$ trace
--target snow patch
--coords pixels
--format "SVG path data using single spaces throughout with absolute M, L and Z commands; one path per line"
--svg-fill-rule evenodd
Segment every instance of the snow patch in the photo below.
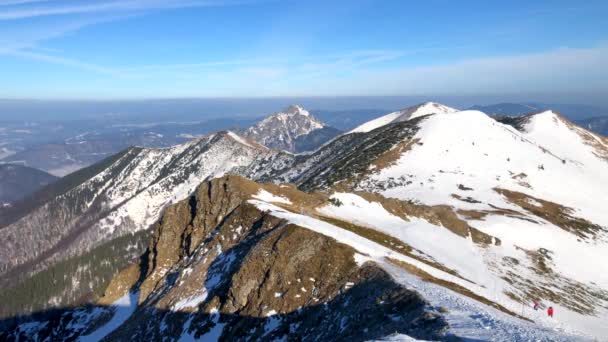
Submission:
M 182 310 L 186 308 L 196 308 L 200 304 L 205 301 L 208 295 L 207 289 L 203 288 L 199 293 L 186 298 L 182 299 L 173 305 L 172 308 L 173 311 L 178 311 Z
M 253 198 L 268 202 L 274 203 L 293 204 L 290 200 L 286 198 L 281 196 L 277 196 L 261 188 L 257 194 L 253 196 Z

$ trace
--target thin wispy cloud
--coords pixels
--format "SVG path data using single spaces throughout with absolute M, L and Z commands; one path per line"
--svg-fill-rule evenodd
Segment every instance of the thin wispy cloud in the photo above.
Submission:
M 122 72 L 113 68 L 102 66 L 56 55 L 60 52 L 56 49 L 48 48 L 40 45 L 46 41 L 62 37 L 90 26 L 129 18 L 133 15 L 114 15 L 110 16 L 99 16 L 74 20 L 50 27 L 39 27 L 31 28 L 27 31 L 0 33 L 0 55 L 9 56 L 51 64 L 60 65 L 93 72 L 117 76 L 126 76 Z
M 593 92 L 608 88 L 608 45 L 602 45 L 591 48 L 560 48 L 544 52 L 481 58 L 471 58 L 454 62 L 415 67 L 398 67 L 380 71 L 374 70 L 361 70 L 347 80 L 335 79 L 331 81 L 322 80 L 329 87 L 337 87 L 345 94 L 423 94 L 434 93 L 447 94 L 512 93 L 548 91 Z M 367 85 L 374 84 L 380 85 L 371 92 Z
M 80 60 L 56 55 L 58 51 L 41 46 L 42 42 L 67 35 L 89 26 L 125 19 L 151 11 L 195 7 L 227 6 L 260 2 L 259 0 L 132 0 L 87 2 L 80 4 L 66 3 L 61 1 L 41 0 L 8 0 L 0 2 L 0 6 L 15 6 L 0 12 L 0 21 L 34 18 L 45 16 L 60 15 L 96 14 L 83 19 L 69 20 L 62 24 L 36 31 L 36 27 L 17 34 L 0 34 L 0 55 L 22 58 L 52 64 L 65 66 L 92 72 L 123 77 L 131 75 L 138 75 L 133 71 L 156 70 L 184 69 L 205 66 L 212 67 L 227 65 L 251 65 L 253 61 L 223 61 L 191 64 L 132 68 L 119 68 L 99 65 Z M 27 6 L 46 2 L 48 6 Z
M 262 66 L 267 67 L 271 65 L 283 65 L 298 66 L 299 68 L 314 69 L 318 67 L 352 67 L 383 62 L 398 59 L 413 52 L 410 51 L 361 50 L 338 54 L 318 55 L 296 56 L 290 57 L 288 61 L 284 58 L 272 58 L 264 57 L 245 59 L 213 61 L 191 63 L 144 65 L 120 68 L 125 72 L 152 71 L 192 70 L 223 67 Z
M 127 76 L 116 69 L 101 66 L 80 61 L 62 57 L 54 56 L 46 54 L 26 51 L 24 50 L 9 51 L 0 49 L 0 54 L 2 54 L 49 63 L 66 66 L 99 73 L 115 76 Z
M 132 17 L 132 15 L 96 15 L 98 16 L 67 20 L 58 24 L 40 26 L 38 25 L 23 25 L 11 31 L 7 30 L 0 31 L 0 50 L 15 50 L 33 48 L 45 49 L 39 44 L 73 33 L 90 26 L 116 21 Z
M 588 92 L 608 88 L 608 46 L 599 46 L 591 48 L 561 48 L 545 52 L 482 58 L 471 58 L 453 62 L 433 63 L 428 65 L 407 67 L 400 65 L 378 68 L 369 65 L 352 69 L 345 67 L 348 73 L 336 72 L 336 65 L 342 62 L 328 63 L 317 63 L 313 71 L 308 64 L 276 65 L 234 66 L 225 69 L 191 70 L 169 74 L 170 78 L 177 81 L 168 88 L 159 87 L 153 90 L 169 95 L 200 96 L 221 96 L 228 92 L 234 96 L 247 96 L 254 94 L 261 96 L 285 96 L 362 95 L 481 94 L 497 94 L 548 91 Z M 145 74 L 145 78 L 154 84 L 167 84 L 162 80 L 168 75 L 158 71 Z M 360 55 L 358 51 L 344 56 Z
M 76 14 L 120 12 L 133 12 L 197 7 L 226 6 L 252 2 L 250 1 L 210 0 L 123 0 L 119 1 L 84 2 L 79 4 L 56 2 L 43 6 L 19 6 L 0 12 L 0 20 L 14 20 L 46 16 L 50 16 Z M 20 4 L 29 4 L 43 1 L 25 1 Z M 13 4 L 19 4 L 19 2 L 14 2 Z M 6 5 L 11 5 L 9 1 Z
M 52 0 L 3 0 L 5 1 L 0 1 L 0 6 L 9 6 L 20 5 L 29 4 L 47 2 Z

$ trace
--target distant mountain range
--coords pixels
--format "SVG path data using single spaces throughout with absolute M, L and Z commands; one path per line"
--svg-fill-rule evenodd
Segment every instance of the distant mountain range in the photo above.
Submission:
M 382 115 L 386 111 L 375 109 L 332 111 L 317 110 L 310 112 L 299 106 L 302 112 L 295 111 L 295 118 L 312 118 L 299 120 L 298 127 L 278 127 L 285 124 L 278 120 L 279 114 L 288 115 L 292 108 L 271 115 L 264 119 L 254 118 L 232 118 L 185 122 L 140 122 L 134 123 L 115 121 L 109 117 L 108 123 L 82 121 L 30 123 L 24 126 L 13 122 L 0 127 L 0 163 L 12 163 L 39 169 L 57 176 L 62 176 L 98 161 L 131 146 L 150 147 L 169 147 L 216 131 L 229 129 L 259 141 L 266 139 L 266 145 L 295 153 L 311 151 L 344 131 L 349 131 L 358 126 Z M 593 131 L 604 135 L 608 134 L 608 125 L 605 118 L 606 113 L 603 109 L 590 106 L 576 105 L 525 103 L 503 103 L 486 106 L 474 106 L 470 108 L 494 115 L 520 115 L 552 109 L 560 113 L 574 122 Z M 276 132 L 272 137 L 270 132 Z
M 177 123 L 175 122 L 135 124 L 114 124 L 107 126 L 100 124 L 96 127 L 89 123 L 83 124 L 82 128 L 84 132 L 67 136 L 61 135 L 61 140 L 36 142 L 27 146 L 18 146 L 4 156 L 0 163 L 13 163 L 36 168 L 58 176 L 63 176 L 99 161 L 131 146 L 160 148 L 173 146 L 221 129 L 246 127 L 255 123 L 258 119 L 230 119 L 217 119 L 200 122 Z M 54 136 L 40 125 L 30 131 L 27 135 Z M 76 131 L 77 123 L 70 122 L 67 129 L 68 133 Z M 56 126 L 59 131 L 63 125 L 51 124 L 50 128 Z
M 63 178 L 0 212 L 0 340 L 14 340 L 22 336 L 39 339 L 174 340 L 331 340 L 337 337 L 356 341 L 377 340 L 575 340 L 606 337 L 608 313 L 608 266 L 600 261 L 608 258 L 608 141 L 550 110 L 522 116 L 492 117 L 475 110 L 460 111 L 438 103 L 425 103 L 387 114 L 334 137 L 307 153 L 296 154 L 259 143 L 294 148 L 297 134 L 310 135 L 326 126 L 295 106 L 273 115 L 246 135 L 224 130 L 168 148 L 131 148 Z M 552 320 L 531 307 L 536 301 L 543 310 L 552 305 L 558 313 Z
M 550 110 L 558 112 L 569 119 L 574 121 L 587 119 L 599 116 L 608 116 L 608 109 L 604 108 L 585 105 L 571 104 L 562 104 L 530 103 L 498 103 L 500 104 L 482 105 L 476 105 L 468 108 L 472 110 L 478 110 L 490 115 L 502 114 L 503 115 L 521 115 L 540 112 Z
M 603 116 L 601 117 L 595 117 L 587 119 L 574 121 L 579 125 L 589 130 L 603 135 L 608 137 L 608 116 Z
M 264 143 L 273 148 L 277 148 L 292 152 L 311 151 L 342 132 L 323 123 L 299 106 L 292 106 L 284 112 L 276 113 L 264 119 L 215 119 L 202 122 L 178 123 L 117 124 L 112 127 L 103 127 L 99 130 L 89 126 L 89 131 L 65 138 L 60 141 L 36 143 L 15 152 L 3 147 L 0 151 L 0 163 L 18 164 L 43 170 L 57 176 L 63 176 L 99 161 L 131 146 L 161 148 L 177 145 L 218 130 L 231 129 L 238 132 L 242 130 L 245 136 Z M 283 116 L 289 116 L 290 120 L 284 120 Z

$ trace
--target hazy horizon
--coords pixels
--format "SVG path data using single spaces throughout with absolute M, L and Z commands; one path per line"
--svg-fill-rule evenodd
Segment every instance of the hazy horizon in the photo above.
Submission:
M 243 97 L 225 98 L 177 98 L 101 100 L 89 99 L 84 100 L 44 99 L 0 99 L 0 121 L 13 121 L 36 120 L 40 121 L 93 119 L 102 119 L 110 117 L 114 119 L 159 120 L 168 120 L 172 118 L 179 120 L 200 120 L 227 117 L 260 117 L 279 111 L 292 104 L 299 104 L 310 110 L 339 111 L 358 110 L 362 109 L 377 110 L 379 115 L 385 112 L 404 108 L 427 101 L 439 102 L 456 108 L 465 109 L 475 105 L 487 105 L 501 103 L 527 103 L 587 106 L 597 115 L 608 115 L 607 105 L 600 103 L 577 101 L 573 98 L 570 102 L 566 97 L 538 96 L 411 96 L 354 96 L 332 97 L 267 97 L 247 98 Z M 581 116 L 594 116 L 582 112 Z

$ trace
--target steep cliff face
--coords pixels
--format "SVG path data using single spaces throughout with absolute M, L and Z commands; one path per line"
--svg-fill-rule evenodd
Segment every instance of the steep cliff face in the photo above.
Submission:
M 18 325 L 9 337 L 24 333 L 44 337 L 54 334 L 122 340 L 129 339 L 143 340 L 188 338 L 232 340 L 236 339 L 269 340 L 297 337 L 302 340 L 369 340 L 397 332 L 427 339 L 443 337 L 447 325 L 438 312 L 434 311 L 420 295 L 399 285 L 379 266 L 370 262 L 363 263 L 353 248 L 326 236 L 291 223 L 259 209 L 250 199 L 265 193 L 262 186 L 238 177 L 228 176 L 202 184 L 191 197 L 168 208 L 154 230 L 147 253 L 138 262 L 115 277 L 97 306 L 68 310 Z M 133 308 L 120 318 L 121 308 L 112 306 L 128 297 Z M 51 328 L 50 321 L 59 323 Z

